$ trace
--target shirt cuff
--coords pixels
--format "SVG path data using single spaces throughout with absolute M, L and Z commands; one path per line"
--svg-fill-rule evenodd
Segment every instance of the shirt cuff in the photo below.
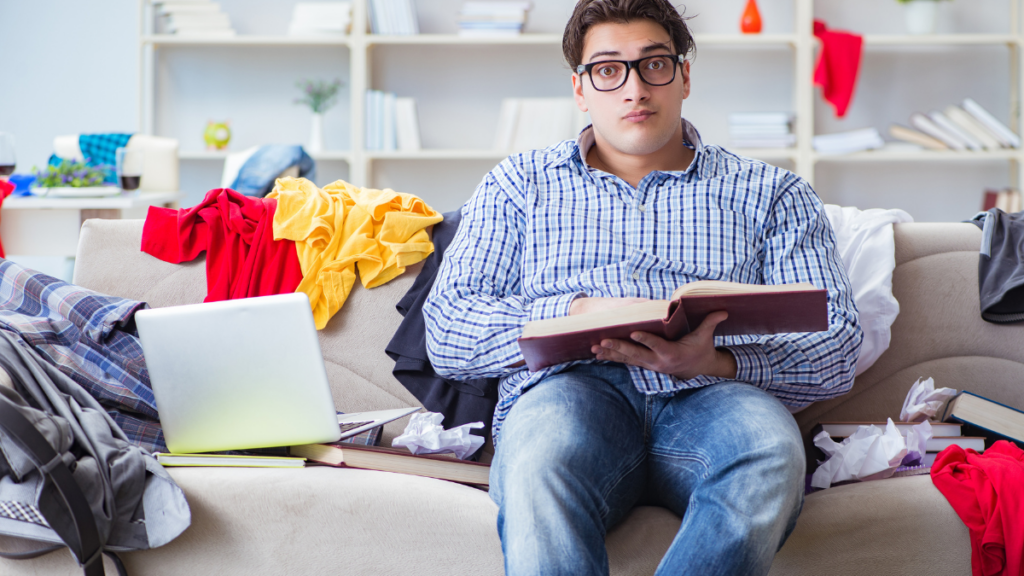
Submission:
M 769 388 L 773 381 L 773 371 L 765 353 L 758 344 L 745 344 L 723 347 L 734 355 L 737 366 L 737 372 L 735 380 L 751 384 L 765 390 Z
M 538 298 L 532 302 L 532 306 L 530 310 L 529 320 L 532 321 L 559 317 L 568 316 L 570 307 L 573 301 L 579 297 L 585 297 L 588 295 L 582 292 L 573 293 L 547 297 Z

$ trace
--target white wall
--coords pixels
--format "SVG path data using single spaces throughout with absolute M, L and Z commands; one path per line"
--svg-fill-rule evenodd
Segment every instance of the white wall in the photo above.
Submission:
M 8 89 L 0 90 L 0 130 L 16 133 L 21 169 L 45 163 L 53 136 L 65 133 L 137 129 L 138 17 L 136 0 L 48 0 L 26 1 L 0 0 L 0 21 L 5 25 L 0 50 L 7 54 Z M 165 49 L 158 68 L 159 132 L 180 138 L 183 151 L 202 149 L 201 132 L 208 119 L 231 119 L 235 149 L 270 141 L 304 143 L 309 131 L 308 111 L 292 104 L 298 78 L 348 76 L 346 48 L 180 48 Z M 556 46 L 458 48 L 385 46 L 375 48 L 371 68 L 375 86 L 418 98 L 424 145 L 432 147 L 489 148 L 502 96 L 569 95 L 568 72 Z M 884 133 L 890 122 L 905 122 L 913 111 L 936 109 L 971 96 L 1005 121 L 1009 116 L 1008 49 L 986 48 L 866 50 L 859 89 L 846 119 L 834 120 L 830 108 L 819 101 L 815 121 L 819 134 L 875 125 Z M 920 220 L 960 220 L 974 214 L 984 188 L 1011 185 L 1007 162 L 820 164 L 815 188 L 826 202 L 906 209 Z M 788 49 L 744 50 L 700 45 L 693 68 L 694 92 L 683 111 L 710 143 L 727 143 L 726 113 L 738 110 L 792 110 L 793 63 Z M 452 209 L 468 196 L 492 161 L 388 161 L 375 163 L 377 184 L 419 194 L 440 209 Z M 816 0 L 815 12 L 832 26 L 868 33 L 902 33 L 902 8 L 893 0 Z M 1008 0 L 955 0 L 941 3 L 940 32 L 1008 32 Z M 239 34 L 282 34 L 290 17 L 292 0 L 220 0 Z M 735 32 L 745 0 L 693 0 L 685 4 L 695 32 Z M 189 206 L 219 182 L 220 161 L 184 160 L 182 184 Z M 460 0 L 416 0 L 423 32 L 453 32 Z M 537 0 L 527 30 L 560 33 L 574 0 Z M 759 0 L 766 33 L 793 31 L 793 0 Z M 348 92 L 326 118 L 325 133 L 328 149 L 344 149 L 348 144 Z M 348 176 L 347 165 L 337 162 L 319 162 L 319 184 Z M 462 70 L 437 69 L 440 61 L 459 62 Z

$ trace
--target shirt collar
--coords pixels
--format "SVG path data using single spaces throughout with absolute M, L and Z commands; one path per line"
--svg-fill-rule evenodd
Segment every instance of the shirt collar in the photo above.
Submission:
M 686 118 L 681 118 L 685 143 L 695 150 L 695 155 L 693 160 L 686 170 L 678 174 L 687 174 L 693 172 L 704 174 L 698 167 L 703 163 L 704 155 L 704 146 L 698 130 Z M 576 141 L 575 153 L 584 169 L 588 173 L 594 170 L 586 161 L 586 155 L 596 142 L 593 125 L 588 125 L 579 135 Z

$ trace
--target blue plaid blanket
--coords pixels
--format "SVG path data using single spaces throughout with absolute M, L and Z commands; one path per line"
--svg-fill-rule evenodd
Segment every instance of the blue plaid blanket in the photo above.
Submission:
M 80 134 L 79 139 L 79 146 L 87 164 L 91 166 L 106 165 L 110 167 L 107 171 L 105 182 L 117 184 L 115 165 L 116 161 L 116 148 L 125 147 L 133 134 L 111 133 L 101 133 L 99 134 Z
M 143 353 L 134 327 L 133 314 L 147 304 L 100 294 L 22 267 L 8 260 L 0 259 L 0 328 L 12 333 L 24 344 L 81 385 L 104 406 L 133 443 L 153 451 L 166 451 Z

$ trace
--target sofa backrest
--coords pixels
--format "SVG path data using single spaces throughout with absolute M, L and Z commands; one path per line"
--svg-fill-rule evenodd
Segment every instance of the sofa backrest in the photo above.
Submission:
M 423 405 L 392 376 L 394 363 L 383 351 L 403 319 L 394 306 L 409 288 L 422 265 L 408 268 L 406 273 L 383 286 L 368 291 L 357 283 L 345 305 L 319 334 L 324 359 L 337 409 L 346 412 L 387 409 Z M 140 251 L 143 220 L 108 220 L 90 219 L 83 224 L 74 271 L 73 283 L 98 292 L 148 302 L 153 308 L 202 302 L 206 295 L 205 257 L 180 265 L 167 263 Z M 389 446 L 392 438 L 402 433 L 406 418 L 384 427 L 382 444 Z
M 852 390 L 842 397 L 814 404 L 795 415 L 805 435 L 819 420 L 884 421 L 888 416 L 897 420 L 907 391 L 917 378 L 933 377 L 937 387 L 963 388 L 1015 407 L 1024 407 L 1024 324 L 997 325 L 981 321 L 978 291 L 978 253 L 981 237 L 979 228 L 967 223 L 911 223 L 895 225 L 896 267 L 893 276 L 893 291 L 902 308 L 892 328 L 892 345 L 871 368 L 858 377 Z M 393 362 L 383 351 L 402 319 L 393 306 L 405 294 L 419 270 L 420 264 L 390 283 L 368 291 L 357 284 L 340 312 L 319 335 L 337 409 L 347 412 L 421 405 L 392 375 Z M 184 265 L 167 264 L 139 251 L 143 220 L 87 220 L 83 226 L 73 282 L 96 291 L 142 301 L 158 307 L 201 302 L 206 294 L 204 258 Z M 398 424 L 385 428 L 385 442 L 402 431 Z

